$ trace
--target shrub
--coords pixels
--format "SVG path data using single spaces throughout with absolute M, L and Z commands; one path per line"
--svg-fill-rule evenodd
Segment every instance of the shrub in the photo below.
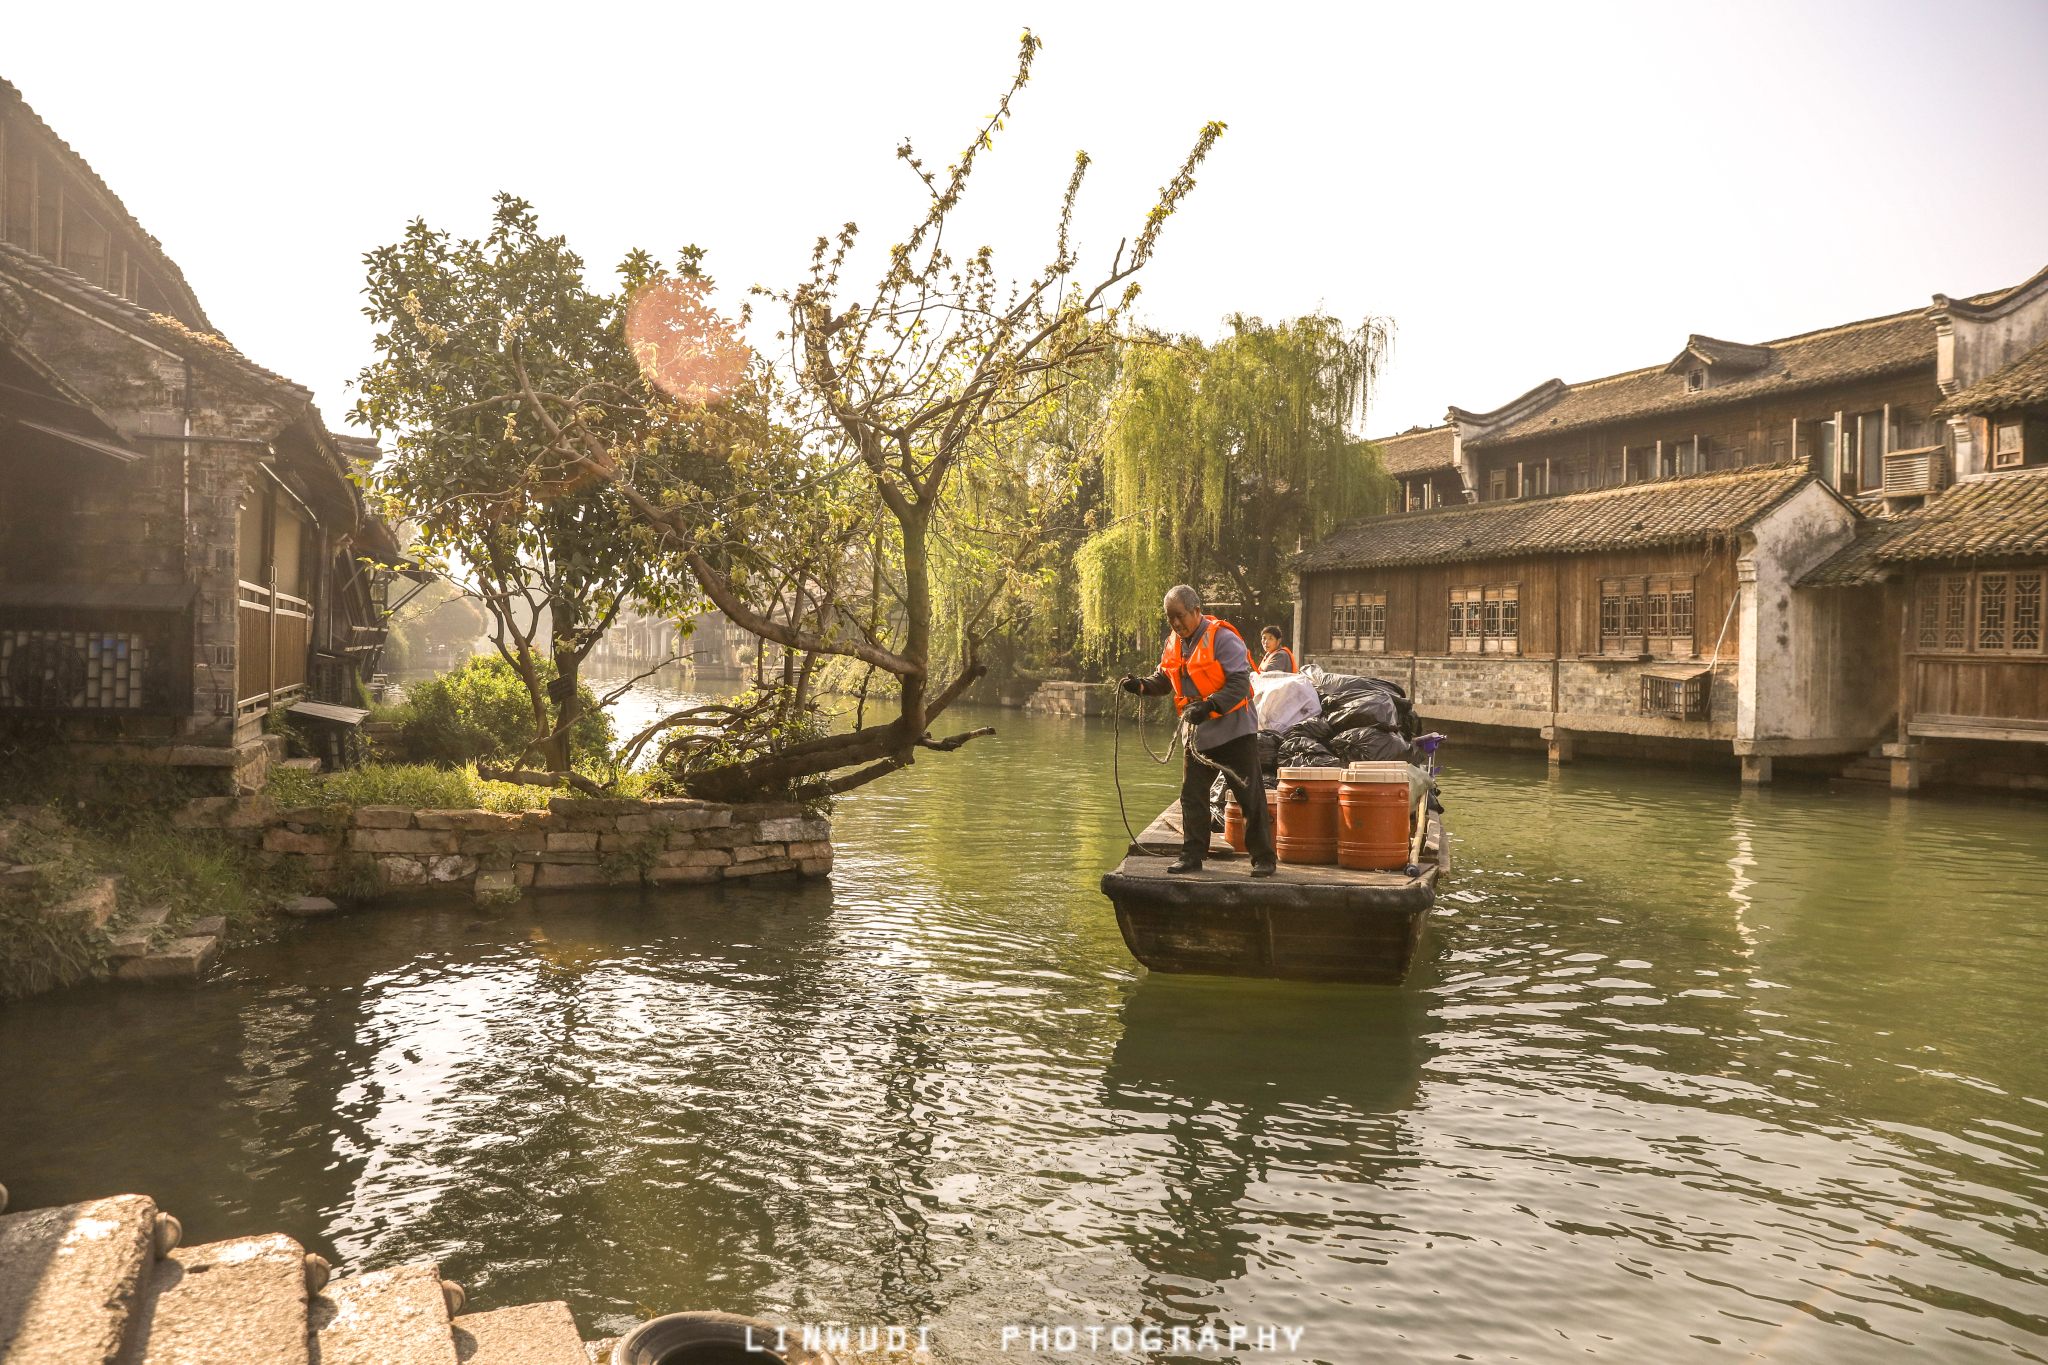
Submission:
M 513 666 L 498 655 L 475 656 L 460 668 L 408 687 L 406 700 L 413 713 L 404 730 L 409 757 L 421 762 L 453 767 L 478 762 L 508 763 L 517 758 L 534 733 L 532 706 L 523 683 Z M 580 755 L 607 754 L 615 738 L 610 717 L 598 707 L 598 699 L 588 685 L 579 682 L 577 691 L 584 710 L 572 730 L 573 749 Z M 544 686 L 556 677 L 552 660 L 536 660 L 538 675 Z

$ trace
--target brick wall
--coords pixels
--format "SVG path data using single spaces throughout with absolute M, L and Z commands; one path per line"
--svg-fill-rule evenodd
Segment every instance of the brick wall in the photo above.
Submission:
M 193 800 L 176 819 L 182 827 L 224 829 L 261 848 L 266 862 L 299 861 L 315 891 L 334 891 L 374 882 L 385 893 L 445 889 L 484 895 L 611 885 L 707 883 L 775 873 L 820 876 L 831 871 L 830 821 L 807 818 L 795 804 L 728 805 L 690 800 L 552 800 L 548 811 L 418 810 L 395 806 L 278 808 L 265 796 Z

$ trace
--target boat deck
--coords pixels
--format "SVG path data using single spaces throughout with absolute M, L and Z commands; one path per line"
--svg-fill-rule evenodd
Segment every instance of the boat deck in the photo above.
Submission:
M 1249 859 L 1229 848 L 1220 834 L 1214 836 L 1202 871 L 1175 875 L 1166 871 L 1182 846 L 1177 802 L 1140 833 L 1117 868 L 1102 878 L 1102 890 L 1115 906 L 1119 927 L 1132 955 L 1149 968 L 1169 972 L 1283 979 L 1399 983 L 1413 959 L 1440 879 L 1450 866 L 1440 817 L 1432 814 L 1419 874 L 1282 863 L 1273 877 L 1252 879 Z

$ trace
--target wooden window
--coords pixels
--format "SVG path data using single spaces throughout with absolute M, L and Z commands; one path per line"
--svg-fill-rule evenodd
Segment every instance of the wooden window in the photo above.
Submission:
M 1992 453 L 1992 468 L 2015 468 L 2024 464 L 2024 430 L 2021 421 L 1995 423 Z
M 1519 617 L 1518 584 L 1453 587 L 1450 592 L 1449 613 L 1449 647 L 1451 652 L 1519 654 Z
M 1695 581 L 1692 575 L 1653 575 L 1609 578 L 1601 581 L 1600 618 L 1600 653 L 1626 656 L 1691 657 L 1698 653 L 1695 637 Z
M 1916 585 L 1913 642 L 1920 653 L 2043 653 L 2043 597 L 2048 575 L 2037 569 L 1923 576 Z
M 1334 651 L 1361 652 L 1385 652 L 1386 596 L 1384 592 L 1337 593 L 1333 600 L 1330 648 Z
M 1489 483 L 1489 500 L 1504 500 L 1507 496 L 1507 478 L 1505 470 L 1495 470 L 1490 474 Z

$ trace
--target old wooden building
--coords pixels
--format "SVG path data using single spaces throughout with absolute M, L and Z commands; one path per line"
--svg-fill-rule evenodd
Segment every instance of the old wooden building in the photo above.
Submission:
M 250 361 L 217 335 L 179 270 L 78 155 L 36 116 L 11 86 L 0 85 L 0 530 L 0 719 L 57 718 L 87 754 L 221 769 L 245 786 L 260 780 L 268 748 L 258 741 L 269 710 L 306 702 L 352 705 L 383 641 L 383 600 L 396 550 L 389 528 L 368 513 L 351 476 L 376 455 L 374 444 L 329 433 L 307 390 Z
M 2048 734 L 2048 697 L 2023 655 L 2039 638 L 2012 623 L 2038 619 L 2025 557 L 2031 469 L 2047 468 L 2048 270 L 2012 287 L 1752 345 L 1694 334 L 1670 361 L 1577 385 L 1552 379 L 1491 412 L 1451 408 L 1444 427 L 1415 429 L 1377 443 L 1402 490 L 1399 512 L 1351 524 L 1297 558 L 1296 651 L 1306 659 L 1409 681 L 1421 713 L 1482 741 L 1546 744 L 1558 762 L 1579 751 L 1739 758 L 1746 779 L 1767 780 L 1782 762 L 1837 772 L 1893 755 L 1901 782 L 1920 778 L 1933 740 L 2016 743 L 2037 724 Z M 1938 612 L 1977 623 L 1924 645 L 1922 622 L 1938 598 Z M 2005 645 L 1988 645 L 1985 620 L 2003 621 Z M 1956 762 L 1947 771 L 1957 781 L 1983 765 Z

